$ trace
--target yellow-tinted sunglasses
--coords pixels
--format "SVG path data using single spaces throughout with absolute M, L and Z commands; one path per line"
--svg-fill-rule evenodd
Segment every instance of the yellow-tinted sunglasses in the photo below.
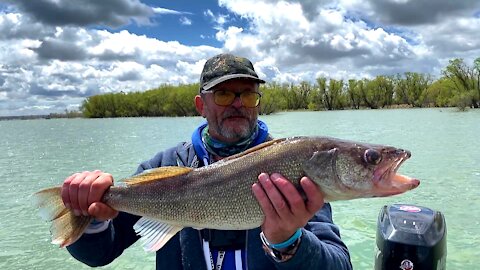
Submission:
M 226 90 L 208 90 L 202 92 L 207 93 L 209 92 L 214 94 L 214 101 L 216 105 L 223 106 L 227 106 L 231 105 L 234 101 L 236 97 L 240 97 L 242 104 L 246 107 L 250 108 L 254 108 L 258 106 L 260 102 L 261 94 L 257 92 L 250 91 L 238 93 L 232 91 Z

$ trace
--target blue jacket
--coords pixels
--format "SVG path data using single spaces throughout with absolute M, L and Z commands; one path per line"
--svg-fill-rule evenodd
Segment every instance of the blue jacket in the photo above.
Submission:
M 286 262 L 280 263 L 276 262 L 264 252 L 260 238 L 260 228 L 248 230 L 246 234 L 246 247 L 247 269 L 251 270 L 262 269 L 322 269 L 326 270 L 333 269 L 352 269 L 348 249 L 341 240 L 338 227 L 333 224 L 330 204 L 326 203 L 324 207 L 313 217 L 303 229 L 302 239 L 295 256 Z M 111 222 L 109 228 L 102 232 L 94 234 L 85 234 L 73 244 L 67 247 L 72 256 L 78 260 L 90 266 L 101 266 L 109 264 L 127 248 L 140 238 L 133 231 L 133 226 L 140 217 L 128 213 L 120 212 L 118 216 Z M 184 228 L 156 253 L 156 269 L 183 270 L 206 270 L 206 262 L 203 254 L 202 241 L 200 231 L 190 228 Z M 137 173 L 153 168 L 164 166 L 189 166 L 193 167 L 202 166 L 203 162 L 199 160 L 191 143 L 181 143 L 175 147 L 159 153 L 151 159 L 139 165 Z

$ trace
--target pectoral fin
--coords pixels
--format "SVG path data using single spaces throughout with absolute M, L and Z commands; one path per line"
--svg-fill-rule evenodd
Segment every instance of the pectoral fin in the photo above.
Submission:
M 336 157 L 338 151 L 337 147 L 327 151 L 316 151 L 309 160 L 306 161 L 303 165 L 303 169 L 307 176 L 313 180 L 318 183 L 327 179 L 331 179 L 335 174 Z
M 143 243 L 143 247 L 145 251 L 153 252 L 157 251 L 163 247 L 177 232 L 183 229 L 183 227 L 174 226 L 160 222 L 155 220 L 142 217 L 136 224 L 135 222 L 134 229 L 137 234 L 141 236 L 141 240 Z

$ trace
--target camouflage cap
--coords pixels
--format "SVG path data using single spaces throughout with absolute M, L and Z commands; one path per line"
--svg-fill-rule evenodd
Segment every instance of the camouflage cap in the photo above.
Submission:
M 265 81 L 260 79 L 259 78 L 255 71 L 252 63 L 246 58 L 235 56 L 231 54 L 219 54 L 207 60 L 200 77 L 200 92 L 211 89 L 213 87 L 221 83 L 231 79 L 242 78 L 251 79 L 259 83 L 265 83 Z

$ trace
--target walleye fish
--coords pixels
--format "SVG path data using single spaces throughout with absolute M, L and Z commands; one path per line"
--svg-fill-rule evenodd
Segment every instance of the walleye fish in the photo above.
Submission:
M 264 215 L 251 189 L 252 185 L 257 182 L 259 173 L 280 173 L 295 184 L 299 191 L 303 193 L 299 184 L 301 177 L 307 176 L 320 186 L 326 201 L 346 200 L 358 198 L 381 197 L 399 194 L 417 187 L 420 180 L 397 174 L 397 170 L 403 162 L 411 156 L 410 152 L 395 147 L 355 142 L 326 137 L 293 137 L 273 140 L 207 166 L 195 169 L 186 167 L 161 167 L 124 180 L 125 186 L 113 186 L 105 192 L 102 201 L 116 210 L 143 216 L 134 226 L 135 231 L 141 236 L 146 251 L 157 251 L 172 237 L 184 227 L 219 229 L 228 230 L 240 230 L 258 227 L 263 223 Z M 93 219 L 92 217 L 76 216 L 63 205 L 60 186 L 35 193 L 36 202 L 44 219 L 51 222 L 52 243 L 67 246 L 76 241 Z

